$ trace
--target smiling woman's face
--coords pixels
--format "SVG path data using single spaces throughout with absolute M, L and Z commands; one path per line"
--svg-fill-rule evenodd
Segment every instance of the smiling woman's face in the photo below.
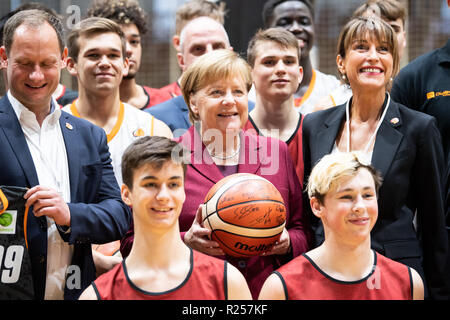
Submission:
M 358 88 L 363 88 L 367 89 L 371 88 L 375 89 L 384 90 L 389 82 L 393 74 L 393 57 L 386 42 L 381 42 L 369 35 L 363 38 L 354 39 L 347 51 L 345 59 L 338 57 L 338 67 L 341 73 L 346 75 L 353 90 L 358 90 Z
M 222 79 L 214 81 L 204 87 L 193 94 L 190 100 L 192 112 L 199 116 L 202 126 L 202 134 L 211 129 L 219 130 L 223 135 L 230 134 L 237 134 L 245 124 L 248 118 L 248 106 L 247 89 L 245 81 L 239 76 L 228 79 Z

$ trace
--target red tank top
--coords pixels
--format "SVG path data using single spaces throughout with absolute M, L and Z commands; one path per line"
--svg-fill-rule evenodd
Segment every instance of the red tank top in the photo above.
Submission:
M 303 157 L 302 140 L 302 129 L 303 115 L 300 114 L 299 122 L 296 129 L 290 138 L 286 142 L 290 155 L 295 167 L 298 178 L 303 189 L 304 171 Z M 245 131 L 257 135 L 262 135 L 261 131 L 256 125 L 253 120 L 249 114 L 248 120 L 243 129 Z
M 402 264 L 387 258 L 375 252 L 374 268 L 370 275 L 358 281 L 349 282 L 337 280 L 324 273 L 309 257 L 303 254 L 280 268 L 275 272 L 280 278 L 283 284 L 285 295 L 287 300 L 411 300 L 413 295 L 412 290 L 412 278 L 410 268 Z
M 129 278 L 124 260 L 110 271 L 97 278 L 92 284 L 99 300 L 223 300 L 227 299 L 226 280 L 226 274 L 227 262 L 204 254 L 191 249 L 190 264 L 190 270 L 185 280 L 177 287 L 164 292 L 148 292 L 139 288 L 132 283 Z

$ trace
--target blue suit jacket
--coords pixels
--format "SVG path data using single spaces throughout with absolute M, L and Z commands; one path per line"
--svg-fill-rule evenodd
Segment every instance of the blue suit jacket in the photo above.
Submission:
M 122 202 L 119 188 L 114 175 L 104 130 L 86 121 L 63 112 L 59 119 L 67 154 L 69 171 L 71 203 L 68 204 L 71 216 L 71 232 L 67 235 L 60 233 L 64 240 L 74 245 L 72 264 L 74 272 L 71 277 L 73 284 L 65 287 L 65 299 L 76 299 L 81 293 L 95 278 L 95 268 L 92 257 L 91 243 L 105 243 L 120 239 L 129 228 L 131 213 L 128 207 Z M 19 122 L 6 95 L 0 101 L 0 147 L 2 151 L 0 159 L 0 185 L 31 187 L 39 184 L 38 178 L 28 146 Z M 29 252 L 31 259 L 36 299 L 43 299 L 45 291 L 47 251 L 47 225 L 45 217 L 37 218 L 30 212 L 27 223 L 27 233 Z M 72 275 L 68 273 L 67 280 Z M 77 276 L 77 270 L 81 271 Z
M 188 107 L 182 95 L 169 100 L 154 106 L 143 111 L 150 113 L 151 115 L 167 124 L 172 131 L 175 137 L 179 137 L 185 133 L 192 125 L 189 119 L 189 114 Z M 248 103 L 248 111 L 250 112 L 255 106 L 254 102 L 250 101 Z

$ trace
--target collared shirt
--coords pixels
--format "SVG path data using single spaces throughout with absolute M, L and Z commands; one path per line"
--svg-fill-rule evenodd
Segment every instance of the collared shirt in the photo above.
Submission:
M 50 113 L 46 117 L 40 127 L 35 114 L 13 97 L 9 90 L 7 95 L 22 128 L 29 149 L 32 157 L 40 185 L 52 188 L 61 194 L 65 202 L 70 202 L 70 184 L 67 155 L 64 141 L 59 121 L 62 112 L 53 98 Z M 59 233 L 56 225 L 53 219 L 47 217 L 47 235 L 48 239 L 47 256 L 47 267 L 45 297 L 46 300 L 63 299 L 64 294 L 66 270 L 71 262 L 73 251 L 73 246 L 63 241 Z

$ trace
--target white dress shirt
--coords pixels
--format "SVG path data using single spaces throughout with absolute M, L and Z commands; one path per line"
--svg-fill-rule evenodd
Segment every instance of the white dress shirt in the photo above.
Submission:
M 7 96 L 15 112 L 25 136 L 34 164 L 39 181 L 39 185 L 51 188 L 60 193 L 66 203 L 70 203 L 70 182 L 66 149 L 59 121 L 61 115 L 61 111 L 56 102 L 52 98 L 52 105 L 50 114 L 45 118 L 41 127 L 37 121 L 35 114 L 29 110 L 16 99 L 15 99 L 8 90 Z M 63 299 L 64 294 L 66 271 L 71 262 L 73 251 L 73 246 L 63 241 L 58 231 L 55 223 L 53 219 L 47 217 L 47 235 L 48 239 L 47 256 L 47 269 L 45 295 L 45 300 L 50 300 Z

